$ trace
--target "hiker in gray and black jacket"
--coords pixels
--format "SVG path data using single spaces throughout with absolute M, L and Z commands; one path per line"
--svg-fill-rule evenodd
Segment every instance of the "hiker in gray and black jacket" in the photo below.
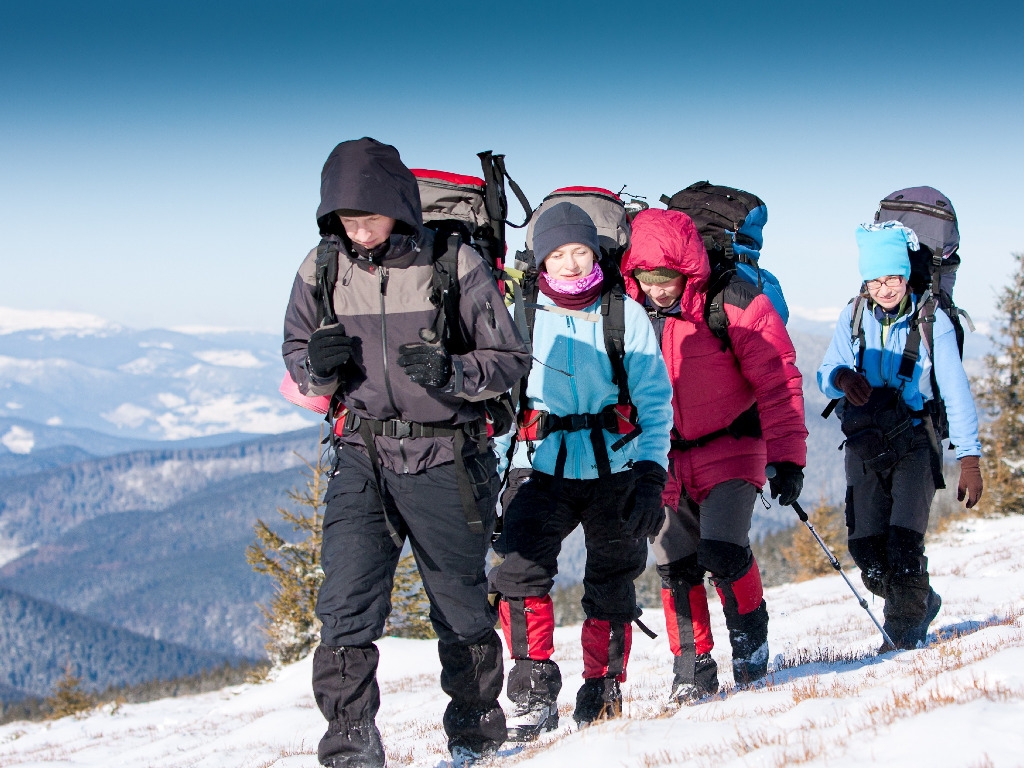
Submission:
M 289 372 L 304 395 L 334 395 L 338 414 L 336 461 L 326 495 L 322 560 L 325 576 L 316 608 L 323 625 L 313 664 L 313 689 L 318 704 L 329 724 L 318 750 L 320 763 L 330 766 L 383 766 L 386 760 L 374 717 L 379 707 L 376 640 L 382 636 L 397 562 L 405 539 L 409 539 L 431 604 L 430 619 L 439 639 L 442 689 L 452 698 L 443 717 L 451 753 L 466 762 L 497 749 L 506 737 L 505 717 L 497 701 L 503 683 L 502 648 L 495 631 L 496 612 L 488 603 L 484 565 L 493 526 L 499 482 L 495 455 L 489 446 L 483 401 L 509 389 L 528 370 L 529 354 L 482 259 L 467 245 L 458 252 L 459 322 L 471 351 L 454 355 L 435 339 L 439 308 L 432 300 L 433 234 L 422 226 L 418 185 L 395 148 L 367 138 L 338 144 L 324 165 L 317 221 L 324 241 L 299 266 L 285 317 L 283 353 Z M 318 250 L 321 266 L 338 267 L 333 291 L 318 292 Z

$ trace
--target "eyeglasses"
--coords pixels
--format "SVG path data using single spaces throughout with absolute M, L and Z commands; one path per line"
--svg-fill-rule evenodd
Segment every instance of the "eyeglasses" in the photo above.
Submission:
M 876 290 L 882 287 L 882 285 L 891 288 L 897 288 L 901 286 L 905 280 L 902 276 L 896 275 L 891 275 L 882 278 L 866 281 L 866 285 L 869 290 Z

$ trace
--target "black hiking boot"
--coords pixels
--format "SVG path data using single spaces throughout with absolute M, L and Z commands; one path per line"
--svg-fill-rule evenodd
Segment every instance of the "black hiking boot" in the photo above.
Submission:
M 313 687 L 315 700 L 328 722 L 327 729 L 318 746 L 318 758 L 321 764 L 335 768 L 382 768 L 385 764 L 385 756 L 380 734 L 375 724 L 375 716 L 379 708 L 379 688 L 375 677 L 380 653 L 373 644 L 366 646 L 318 646 L 313 657 Z
M 559 722 L 559 716 L 556 702 L 549 702 L 536 698 L 516 705 L 510 714 L 506 717 L 507 731 L 507 740 L 511 742 L 528 742 L 536 740 L 541 733 L 556 729 Z
M 450 747 L 450 753 L 452 757 L 452 764 L 453 768 L 468 768 L 487 763 L 488 759 L 496 755 L 498 747 L 492 746 L 484 748 L 478 748 L 471 746 L 458 744 Z
M 577 694 L 575 711 L 573 717 L 579 727 L 583 727 L 596 721 L 616 718 L 622 715 L 622 695 L 618 681 L 613 677 L 609 678 L 594 678 L 586 679 Z
M 754 612 L 741 615 L 726 612 L 726 620 L 732 651 L 732 665 L 734 680 L 737 685 L 747 685 L 766 677 L 769 657 L 769 649 L 767 639 L 768 615 L 764 600 Z
M 939 594 L 930 588 L 927 599 L 925 616 L 921 623 L 900 635 L 897 628 L 899 625 L 886 619 L 882 627 L 896 645 L 891 645 L 885 641 L 879 648 L 877 653 L 888 653 L 898 648 L 907 650 L 916 648 L 927 643 L 927 635 L 929 626 L 936 617 L 942 605 L 942 600 Z
M 682 670 L 678 668 L 686 663 L 683 656 L 675 657 L 674 664 L 675 674 L 668 704 L 681 705 L 693 703 L 705 697 L 718 693 L 719 685 L 717 673 L 717 664 L 709 652 L 695 656 L 693 670 Z
M 329 724 L 327 733 L 321 743 L 321 750 L 327 743 L 340 751 L 320 758 L 321 764 L 330 768 L 383 768 L 386 764 L 384 750 L 378 729 L 373 722 L 351 723 L 340 723 L 336 721 Z
M 941 598 L 930 588 L 928 572 L 910 573 L 904 572 L 891 574 L 886 581 L 886 597 L 883 611 L 885 619 L 883 627 L 892 641 L 894 648 L 889 648 L 887 643 L 883 643 L 884 653 L 894 649 L 912 650 L 925 639 L 928 626 L 941 606 Z
M 453 644 L 439 641 L 438 651 L 442 666 L 441 687 L 451 698 L 442 719 L 444 729 L 448 737 L 449 749 L 454 756 L 456 748 L 464 748 L 481 756 L 497 750 L 506 738 L 505 715 L 497 700 L 502 688 L 503 670 L 500 640 L 492 630 L 481 642 L 468 645 Z
M 508 676 L 508 696 L 513 706 L 511 714 L 506 717 L 507 740 L 517 742 L 533 741 L 543 732 L 555 729 L 558 723 L 557 699 L 562 686 L 560 671 L 556 663 L 548 660 L 517 659 Z

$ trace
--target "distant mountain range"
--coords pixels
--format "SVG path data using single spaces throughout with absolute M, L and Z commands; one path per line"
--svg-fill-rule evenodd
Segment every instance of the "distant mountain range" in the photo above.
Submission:
M 227 658 L 223 655 L 149 637 L 91 619 L 0 586 L 0 702 L 12 702 L 29 696 L 44 697 L 52 692 L 54 684 L 69 668 L 86 690 L 99 691 L 111 686 L 119 686 L 159 679 L 168 680 L 220 666 Z
M 0 419 L 18 419 L 50 427 L 83 428 L 114 437 L 153 441 L 177 440 L 229 433 L 281 433 L 317 423 L 315 418 L 285 401 L 276 392 L 285 370 L 280 355 L 281 336 L 268 333 L 152 330 L 138 331 L 117 326 L 91 316 L 17 312 L 0 308 Z M 0 446 L 10 453 L 29 454 L 41 438 L 39 428 L 10 423 L 0 433 Z M 52 446 L 53 436 L 45 439 Z
M 191 673 L 232 659 L 261 657 L 264 640 L 258 604 L 269 601 L 273 583 L 252 571 L 243 558 L 257 517 L 277 526 L 276 507 L 289 504 L 286 493 L 304 483 L 301 455 L 312 459 L 319 449 L 316 415 L 301 412 L 276 393 L 282 373 L 278 337 L 268 334 L 127 330 L 87 316 L 12 316 L 0 307 L 0 658 L 0 701 L 47 693 L 70 660 L 94 687 Z M 804 499 L 809 508 L 817 499 L 841 500 L 844 490 L 838 422 L 819 418 L 826 399 L 818 393 L 813 374 L 832 334 L 829 323 L 794 318 L 790 325 L 803 375 L 810 440 Z M 566 541 L 560 560 L 560 584 L 581 579 L 585 556 L 580 535 Z M 754 532 L 774 530 L 796 521 L 791 510 L 757 506 Z M 969 336 L 969 365 L 977 366 L 987 340 Z M 40 649 L 40 637 L 58 647 Z

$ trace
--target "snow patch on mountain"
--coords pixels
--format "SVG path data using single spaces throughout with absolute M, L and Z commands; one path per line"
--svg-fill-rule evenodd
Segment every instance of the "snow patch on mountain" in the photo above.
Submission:
M 118 332 L 121 327 L 102 318 L 90 314 L 64 311 L 36 310 L 20 310 L 0 306 L 0 335 L 4 335 L 24 331 L 43 330 L 48 331 L 51 337 L 58 338 L 65 335 L 82 336 Z
M 12 453 L 19 454 L 26 454 L 30 453 L 35 444 L 35 439 L 33 433 L 27 429 L 19 426 L 13 426 L 2 436 L 0 436 L 0 443 Z
M 131 403 L 123 403 L 112 411 L 100 414 L 102 417 L 118 428 L 136 428 L 141 426 L 149 419 L 153 417 L 153 413 L 149 410 Z
M 278 433 L 301 429 L 312 424 L 297 409 L 281 410 L 279 399 L 263 396 L 227 394 L 220 396 L 204 396 L 200 401 L 180 404 L 153 419 L 159 425 L 166 439 L 176 440 L 224 432 L 267 433 Z
M 211 365 L 239 368 L 260 368 L 265 364 L 249 351 L 245 350 L 207 350 L 193 353 L 194 356 Z
M 807 320 L 813 322 L 827 323 L 834 324 L 839 315 L 844 307 L 806 307 L 790 305 L 789 309 L 791 317 Z

